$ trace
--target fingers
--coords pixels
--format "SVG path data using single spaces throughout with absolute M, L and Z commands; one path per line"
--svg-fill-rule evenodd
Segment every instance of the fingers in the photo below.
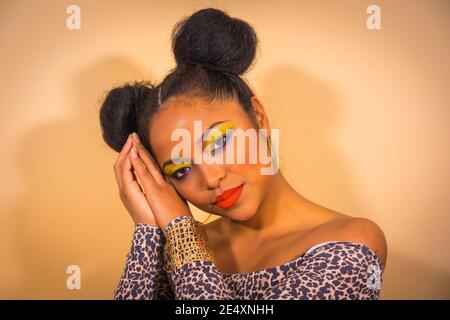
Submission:
M 159 166 L 156 161 L 153 157 L 148 151 L 140 142 L 138 135 L 134 133 L 133 136 L 138 155 L 144 164 L 147 169 L 153 177 L 156 182 L 160 185 L 166 181 L 160 170 Z
M 139 180 L 133 168 L 131 171 L 131 172 L 137 185 L 138 185 L 140 192 L 142 192 L 145 196 L 145 192 L 144 190 L 140 184 L 141 183 L 138 183 Z M 131 164 L 131 161 L 130 162 Z
M 143 191 L 134 172 L 130 158 L 130 153 L 128 153 L 124 159 L 123 159 L 121 168 L 121 172 L 123 187 L 123 192 L 126 193 L 131 191 L 132 192 L 143 192 Z
M 142 182 L 145 193 L 147 194 L 151 193 L 151 190 L 157 186 L 157 184 L 154 178 L 147 168 L 145 166 L 143 162 L 139 156 L 137 152 L 137 148 L 134 144 L 130 151 L 130 158 L 131 164 L 140 180 Z
M 119 154 L 117 159 L 114 165 L 114 170 L 117 182 L 119 186 L 119 189 L 122 189 L 123 187 L 122 167 L 124 159 L 126 159 L 132 146 L 132 140 L 131 136 L 129 136 L 120 153 Z

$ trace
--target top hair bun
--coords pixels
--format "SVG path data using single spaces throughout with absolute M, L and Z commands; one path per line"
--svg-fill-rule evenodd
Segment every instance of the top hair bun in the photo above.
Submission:
M 175 26 L 172 33 L 172 48 L 177 64 L 200 64 L 211 69 L 240 75 L 244 74 L 252 63 L 255 57 L 258 39 L 254 30 L 247 22 L 231 17 L 223 11 L 212 8 L 208 8 L 199 11 L 179 22 Z

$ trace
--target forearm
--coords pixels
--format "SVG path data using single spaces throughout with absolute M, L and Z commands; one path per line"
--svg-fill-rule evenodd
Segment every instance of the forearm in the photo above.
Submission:
M 157 226 L 146 224 L 136 224 L 130 251 L 127 256 L 125 267 L 114 295 L 114 299 L 170 299 L 173 295 L 170 288 L 170 282 L 164 270 L 162 256 L 165 240 L 162 230 Z
M 176 299 L 211 299 L 215 300 L 224 299 L 233 299 L 232 295 L 215 263 L 214 254 L 207 248 L 207 238 L 206 233 L 201 224 L 195 220 L 192 216 L 181 216 L 172 220 L 164 231 L 166 237 L 166 241 L 164 253 L 167 261 L 166 267 L 172 286 L 173 291 Z

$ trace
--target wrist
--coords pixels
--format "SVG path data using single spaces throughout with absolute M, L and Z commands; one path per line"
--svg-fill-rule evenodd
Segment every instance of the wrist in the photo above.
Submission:
M 163 245 L 163 241 L 164 237 L 162 230 L 157 226 L 146 224 L 139 223 L 135 225 L 134 235 L 133 240 L 133 248 L 144 248 L 150 245 L 154 250 L 158 248 Z M 140 250 L 142 249 L 137 249 Z
M 166 271 L 173 271 L 180 268 L 186 264 L 196 260 L 213 261 L 215 260 L 213 252 L 207 247 L 207 235 L 201 223 L 195 220 L 192 216 L 185 215 L 174 218 L 163 231 L 166 239 L 164 250 L 167 262 Z
M 146 218 L 133 218 L 133 221 L 135 225 L 141 224 L 146 225 L 154 226 L 155 227 L 159 227 L 158 223 L 154 220 L 156 219 Z
M 168 228 L 181 220 L 189 218 L 195 221 L 195 220 L 192 215 L 193 214 L 183 214 L 176 216 L 172 216 L 165 219 L 162 219 L 158 220 L 158 224 L 165 234 L 167 233 Z

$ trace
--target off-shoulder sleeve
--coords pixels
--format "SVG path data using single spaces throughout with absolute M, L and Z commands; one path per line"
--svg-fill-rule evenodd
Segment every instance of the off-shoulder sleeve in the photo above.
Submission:
M 137 299 L 144 300 L 167 299 L 173 299 L 173 295 L 168 277 L 163 267 L 164 263 L 162 254 L 165 242 L 162 230 L 157 226 L 146 224 L 136 224 L 133 237 L 130 251 L 127 255 L 126 263 L 119 282 L 114 294 L 114 299 L 119 300 L 128 299 L 132 300 Z
M 333 242 L 318 247 L 304 255 L 299 264 L 290 274 L 279 282 L 269 293 L 266 299 L 297 299 L 314 300 L 318 299 L 335 300 L 375 300 L 379 299 L 384 268 L 381 262 L 372 250 L 362 244 L 346 242 Z
M 164 231 L 166 238 L 166 243 L 164 253 L 166 256 L 166 269 L 170 279 L 175 298 L 179 300 L 199 300 L 206 299 L 213 300 L 234 299 L 232 293 L 228 287 L 216 265 L 214 255 L 207 245 L 207 236 L 202 224 L 197 221 L 191 216 L 181 216 L 172 220 L 167 226 Z

